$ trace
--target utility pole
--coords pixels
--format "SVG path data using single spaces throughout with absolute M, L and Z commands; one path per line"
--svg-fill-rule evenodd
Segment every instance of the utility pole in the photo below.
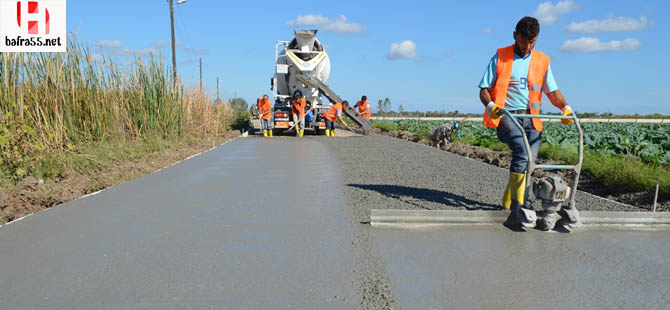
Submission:
M 202 94 L 202 58 L 200 58 L 200 91 Z
M 169 0 L 170 8 L 171 31 L 171 38 L 172 52 L 173 74 L 174 84 L 176 88 L 177 82 L 177 77 L 176 56 L 175 36 L 174 23 L 174 0 Z
M 221 102 L 220 101 L 219 88 L 219 77 L 217 77 L 217 83 L 216 81 L 217 89 L 217 103 Z

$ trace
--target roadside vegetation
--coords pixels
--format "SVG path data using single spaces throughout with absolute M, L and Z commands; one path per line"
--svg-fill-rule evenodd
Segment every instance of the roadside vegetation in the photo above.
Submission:
M 66 171 L 73 171 L 86 175 L 102 171 L 117 162 L 136 160 L 148 154 L 191 145 L 201 140 L 224 136 L 236 120 L 235 114 L 228 105 L 212 101 L 198 90 L 187 87 L 183 82 L 172 80 L 171 68 L 159 58 L 151 56 L 135 56 L 117 62 L 115 58 L 95 58 L 88 48 L 73 37 L 68 40 L 68 53 L 0 53 L 0 187 L 10 188 L 25 177 L 54 178 Z
M 654 191 L 658 183 L 660 193 L 670 196 L 670 125 L 664 124 L 614 123 L 583 123 L 585 152 L 582 173 L 589 173 L 610 190 L 615 192 L 630 191 Z M 543 135 L 543 145 L 540 151 L 540 157 L 567 164 L 577 162 L 577 133 L 573 126 L 567 126 L 556 123 L 546 123 Z M 494 130 L 485 127 L 479 122 L 463 122 L 461 128 L 461 139 L 454 135 L 453 140 L 476 146 L 481 146 L 496 151 L 510 152 L 506 145 L 499 141 Z M 405 131 L 417 134 L 422 138 L 427 138 L 427 134 L 444 122 L 440 121 L 397 120 L 374 120 L 372 125 L 382 131 Z

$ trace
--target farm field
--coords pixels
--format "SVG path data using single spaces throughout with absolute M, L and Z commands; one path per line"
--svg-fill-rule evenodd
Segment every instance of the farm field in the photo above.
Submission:
M 653 191 L 658 183 L 662 195 L 668 195 L 670 191 L 670 124 L 620 123 L 581 123 L 584 134 L 585 158 L 583 170 L 602 182 L 613 192 Z M 543 146 L 539 156 L 561 162 L 576 162 L 578 135 L 574 126 L 566 126 L 559 123 L 547 122 L 543 134 Z M 498 140 L 495 131 L 486 127 L 480 122 L 467 121 L 461 123 L 461 138 L 454 136 L 454 140 L 472 145 L 485 147 L 495 151 L 508 151 L 507 147 Z M 446 122 L 441 120 L 405 120 L 374 120 L 374 126 L 383 132 L 402 131 L 413 133 L 423 139 L 431 130 Z
M 638 158 L 648 163 L 666 165 L 670 164 L 670 124 L 616 123 L 581 123 L 584 134 L 584 147 L 604 155 L 614 155 Z M 557 123 L 546 123 L 543 135 L 543 142 L 555 146 L 575 152 L 578 141 L 578 134 L 574 126 L 567 126 Z M 436 120 L 421 121 L 417 120 L 393 120 L 391 121 L 374 121 L 383 127 L 384 122 L 390 123 L 394 128 L 419 134 L 424 134 L 444 123 L 444 121 Z M 486 128 L 481 122 L 468 121 L 462 123 L 462 133 L 480 144 L 494 143 L 498 140 L 494 130 Z

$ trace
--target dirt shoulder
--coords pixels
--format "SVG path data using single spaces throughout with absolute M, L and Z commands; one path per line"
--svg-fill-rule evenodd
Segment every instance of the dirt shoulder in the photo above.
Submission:
M 578 189 L 585 192 L 604 198 L 648 210 L 652 210 L 653 206 L 654 192 L 646 192 L 632 191 L 622 188 L 614 192 L 608 189 L 590 173 L 586 172 L 581 174 Z M 483 147 L 475 146 L 457 142 L 453 142 L 439 148 L 443 150 L 496 166 L 507 169 L 509 168 L 512 156 L 505 152 L 497 152 Z M 391 131 L 385 132 L 375 128 L 375 133 L 421 144 L 428 145 L 428 140 L 424 139 L 413 133 L 405 131 Z M 657 211 L 670 211 L 670 197 L 665 197 L 659 194 L 657 205 Z M 546 164 L 550 164 L 554 162 L 546 160 L 540 160 Z
M 119 162 L 101 172 L 90 175 L 83 175 L 73 171 L 66 171 L 56 178 L 44 180 L 30 176 L 24 179 L 11 189 L 0 188 L 0 225 L 83 196 L 148 174 L 182 160 L 192 155 L 200 153 L 239 136 L 239 131 L 230 131 L 224 136 L 197 140 L 189 146 L 151 153 L 135 161 Z

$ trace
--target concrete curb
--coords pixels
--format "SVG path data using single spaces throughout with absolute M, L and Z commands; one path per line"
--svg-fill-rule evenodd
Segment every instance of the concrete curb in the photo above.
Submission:
M 502 224 L 510 212 L 501 210 L 489 211 L 478 210 L 474 211 L 462 210 L 386 210 L 372 209 L 370 217 L 370 224 L 374 227 L 409 228 L 417 228 L 439 226 L 485 224 Z M 670 212 L 655 213 L 649 212 L 618 212 L 596 211 L 580 211 L 583 226 L 605 227 L 633 229 L 637 228 L 646 229 L 651 228 L 670 229 Z

